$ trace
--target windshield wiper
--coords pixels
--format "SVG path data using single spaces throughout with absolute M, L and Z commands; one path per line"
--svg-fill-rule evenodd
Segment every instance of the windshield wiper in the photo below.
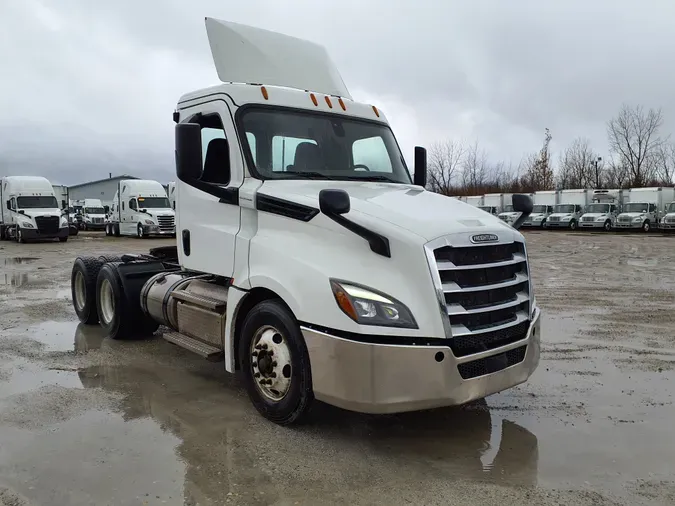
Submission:
M 335 179 L 325 174 L 319 172 L 303 171 L 284 171 L 276 174 L 283 175 L 287 175 L 298 176 L 302 178 L 311 179 L 323 179 L 330 180 Z
M 367 181 L 380 181 L 404 184 L 396 180 L 386 176 L 378 175 L 371 175 L 366 177 L 354 176 L 343 176 L 346 180 Z

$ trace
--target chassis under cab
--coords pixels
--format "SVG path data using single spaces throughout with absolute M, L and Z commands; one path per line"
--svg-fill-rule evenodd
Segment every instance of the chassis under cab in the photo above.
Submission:
M 253 406 L 265 417 L 281 425 L 302 421 L 315 399 L 346 409 L 368 413 L 395 413 L 468 403 L 525 382 L 539 365 L 540 313 L 534 296 L 525 239 L 517 229 L 533 210 L 530 196 L 510 195 L 515 218 L 509 223 L 461 201 L 426 191 L 426 150 L 416 146 L 413 177 L 382 111 L 371 105 L 354 102 L 323 48 L 302 40 L 262 30 L 206 18 L 207 32 L 221 85 L 182 96 L 174 113 L 176 158 L 176 246 L 151 249 L 149 254 L 78 258 L 73 265 L 71 284 L 74 309 L 84 324 L 100 324 L 111 339 L 146 337 L 159 330 L 163 339 L 211 361 L 222 361 L 227 372 L 240 374 Z M 117 205 L 129 205 L 133 197 L 117 199 Z

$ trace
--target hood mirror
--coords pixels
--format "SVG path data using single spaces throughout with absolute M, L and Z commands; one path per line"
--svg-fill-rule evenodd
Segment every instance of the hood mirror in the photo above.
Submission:
M 340 215 L 348 213 L 350 210 L 350 199 L 349 195 L 345 190 L 337 189 L 322 189 L 319 194 L 319 204 L 321 212 L 327 215 Z
M 513 228 L 518 229 L 522 224 L 529 216 L 532 212 L 533 208 L 533 203 L 531 197 L 527 195 L 519 194 L 514 194 L 512 197 L 512 202 L 513 208 L 515 212 L 520 212 L 521 214 L 512 225 Z

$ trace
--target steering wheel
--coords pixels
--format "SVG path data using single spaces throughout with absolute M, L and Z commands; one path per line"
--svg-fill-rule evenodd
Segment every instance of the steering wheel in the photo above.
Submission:
M 369 167 L 367 165 L 361 164 L 355 164 L 353 167 L 353 169 L 361 168 L 367 171 L 370 171 Z

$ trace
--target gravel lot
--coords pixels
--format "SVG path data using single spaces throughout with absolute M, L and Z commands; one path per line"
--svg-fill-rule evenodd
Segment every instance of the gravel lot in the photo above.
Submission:
M 79 325 L 72 308 L 69 282 L 72 260 L 79 254 L 140 252 L 171 241 L 104 238 L 103 234 L 83 233 L 65 243 L 26 244 L 0 243 L 0 506 L 44 505 L 237 504 L 248 505 L 411 504 L 468 505 L 577 504 L 675 505 L 675 236 L 526 231 L 536 296 L 544 312 L 542 358 L 539 369 L 528 383 L 469 406 L 396 416 L 365 416 L 318 404 L 308 426 L 282 429 L 258 417 L 235 377 L 158 337 L 146 341 L 118 342 L 103 337 L 99 328 Z

